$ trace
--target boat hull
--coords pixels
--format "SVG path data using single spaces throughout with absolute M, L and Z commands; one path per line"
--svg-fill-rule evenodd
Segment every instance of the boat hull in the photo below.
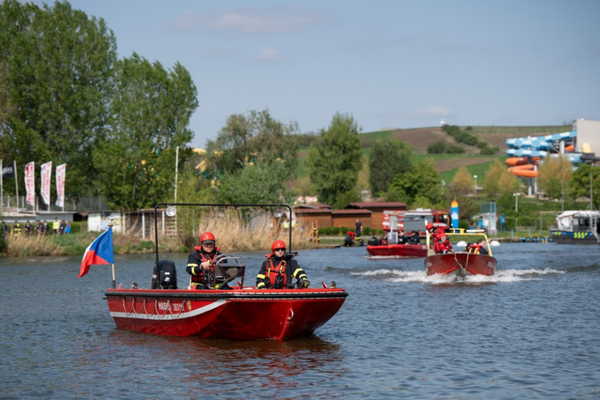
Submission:
M 391 245 L 383 245 L 373 246 L 371 245 L 367 246 L 367 251 L 370 256 L 404 257 L 427 257 L 427 249 L 426 245 L 414 244 L 393 244 Z
M 118 328 L 166 336 L 195 336 L 203 338 L 212 338 L 246 340 L 259 340 L 263 339 L 284 340 L 308 336 L 334 316 L 344 303 L 347 293 L 342 289 L 314 289 L 260 290 L 251 288 L 228 290 L 164 290 L 142 289 L 109 289 L 106 293 L 109 311 Z
M 426 275 L 440 274 L 445 275 L 452 274 L 463 277 L 470 275 L 479 275 L 490 276 L 494 275 L 497 262 L 495 258 L 491 256 L 479 254 L 472 254 L 464 252 L 457 253 L 437 254 L 426 257 L 424 262 L 426 269 Z
M 574 231 L 551 230 L 551 237 L 553 241 L 559 244 L 593 244 L 598 245 L 600 243 L 594 234 L 590 231 Z

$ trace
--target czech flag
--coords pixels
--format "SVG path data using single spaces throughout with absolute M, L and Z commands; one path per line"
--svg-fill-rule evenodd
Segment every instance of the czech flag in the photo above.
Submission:
M 112 225 L 94 241 L 85 251 L 80 269 L 80 274 L 76 277 L 80 278 L 87 274 L 91 265 L 113 264 L 114 262 L 112 231 Z

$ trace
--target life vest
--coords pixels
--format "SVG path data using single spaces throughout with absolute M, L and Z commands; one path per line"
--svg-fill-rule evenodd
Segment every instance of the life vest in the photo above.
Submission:
M 22 233 L 21 226 L 22 225 L 18 224 L 13 227 L 13 235 L 16 236 L 20 235 Z
M 469 253 L 474 254 L 480 254 L 480 250 L 482 246 L 483 245 L 478 245 L 474 244 L 470 246 Z
M 271 287 L 276 287 L 276 280 L 278 276 L 282 276 L 283 280 L 281 288 L 286 288 L 287 280 L 286 272 L 286 268 L 287 264 L 285 259 L 282 259 L 280 263 L 276 267 L 274 264 L 272 258 L 272 254 L 270 254 L 266 256 L 267 258 L 267 268 L 265 272 L 265 276 L 269 279 Z
M 200 254 L 201 260 L 197 265 L 198 266 L 203 262 L 212 262 L 216 257 L 219 253 L 218 252 L 219 248 L 215 248 L 214 256 L 211 257 L 209 254 L 205 254 L 199 251 L 198 253 Z M 198 275 L 191 275 L 190 283 L 196 283 L 203 284 L 204 282 L 204 270 L 202 267 Z M 214 272 L 214 266 L 211 265 L 210 270 Z

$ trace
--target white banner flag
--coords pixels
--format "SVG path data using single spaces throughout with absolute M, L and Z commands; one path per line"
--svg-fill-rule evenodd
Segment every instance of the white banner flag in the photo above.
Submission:
M 56 206 L 64 207 L 64 194 L 66 174 L 66 164 L 63 164 L 56 167 L 56 181 L 57 197 Z
M 51 161 L 41 165 L 41 195 L 45 204 L 50 206 L 50 191 L 51 181 L 52 163 Z
M 25 176 L 26 198 L 26 203 L 33 206 L 35 202 L 35 177 L 34 162 L 31 162 L 25 165 Z

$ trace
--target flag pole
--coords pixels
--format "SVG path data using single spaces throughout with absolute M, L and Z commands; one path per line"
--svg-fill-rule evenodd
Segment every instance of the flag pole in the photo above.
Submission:
M 14 160 L 14 164 L 13 166 L 15 174 L 15 181 L 16 193 L 16 197 L 17 211 L 19 207 L 18 184 L 18 181 L 16 165 L 16 160 Z
M 116 288 L 116 284 L 115 269 L 114 259 L 113 258 L 113 263 L 111 264 L 112 268 L 112 288 L 114 289 Z M 112 229 L 113 225 L 112 222 L 109 222 L 108 229 Z

